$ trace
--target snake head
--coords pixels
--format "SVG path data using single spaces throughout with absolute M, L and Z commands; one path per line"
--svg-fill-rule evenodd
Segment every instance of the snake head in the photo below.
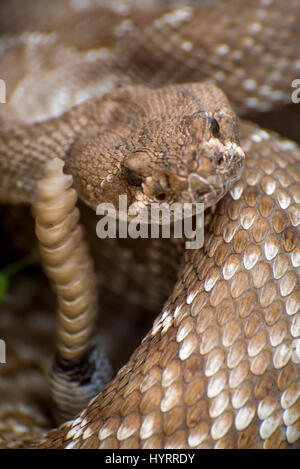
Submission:
M 156 203 L 192 202 L 203 203 L 206 208 L 216 203 L 239 177 L 243 166 L 244 154 L 239 143 L 237 118 L 226 97 L 220 89 L 210 84 L 191 84 L 170 86 L 160 89 L 152 89 L 142 86 L 130 86 L 121 88 L 106 96 L 106 101 L 99 103 L 104 108 L 105 102 L 112 110 L 107 122 L 97 134 L 76 143 L 66 161 L 66 168 L 74 177 L 74 182 L 80 197 L 94 209 L 101 202 L 113 203 L 117 207 L 119 195 L 127 194 L 129 204 L 142 203 L 147 206 Z
M 135 144 L 134 148 L 127 148 L 127 153 L 122 163 L 123 173 L 133 197 L 147 205 L 156 202 L 161 203 L 186 202 L 203 203 L 206 208 L 216 203 L 229 189 L 241 174 L 245 155 L 240 145 L 238 133 L 238 120 L 225 96 L 219 89 L 212 85 L 195 85 L 176 86 L 165 89 L 166 94 L 164 98 L 174 105 L 169 108 L 162 106 L 164 112 L 159 115 L 148 115 L 139 129 L 139 135 L 131 138 L 131 142 Z M 152 96 L 152 107 L 156 97 Z

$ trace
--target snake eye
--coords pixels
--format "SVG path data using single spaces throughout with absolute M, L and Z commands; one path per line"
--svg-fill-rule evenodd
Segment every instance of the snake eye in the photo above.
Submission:
M 220 127 L 218 121 L 214 118 L 213 117 L 210 121 L 210 127 L 213 137 L 218 138 L 220 133 Z
M 142 178 L 134 171 L 129 168 L 125 168 L 125 176 L 127 180 L 128 183 L 132 186 L 141 186 L 142 182 Z
M 156 195 L 155 198 L 157 201 L 161 201 L 165 200 L 166 196 L 166 194 L 164 193 L 160 193 Z

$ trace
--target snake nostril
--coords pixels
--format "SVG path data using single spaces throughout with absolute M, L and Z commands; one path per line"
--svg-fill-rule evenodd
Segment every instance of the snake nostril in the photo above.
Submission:
M 210 129 L 214 138 L 219 138 L 220 136 L 220 127 L 218 122 L 215 118 L 211 118 L 210 121 Z
M 225 159 L 224 155 L 219 155 L 216 160 L 216 163 L 218 166 L 224 163 Z

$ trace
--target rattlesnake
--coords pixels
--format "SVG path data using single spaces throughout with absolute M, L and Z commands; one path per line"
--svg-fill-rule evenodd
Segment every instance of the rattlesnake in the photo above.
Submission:
M 189 177 L 178 163 L 189 160 L 195 149 L 181 137 L 187 128 L 200 144 L 202 160 L 195 155 L 191 172 L 199 172 L 208 185 L 202 185 L 200 197 L 216 184 L 211 173 L 224 168 L 234 154 L 239 166 L 242 153 L 236 135 L 235 118 L 220 91 L 211 84 L 171 85 L 209 79 L 219 84 L 240 114 L 255 110 L 265 111 L 290 101 L 291 85 L 299 65 L 297 58 L 299 8 L 296 1 L 288 1 L 288 8 L 279 0 L 252 0 L 246 5 L 242 2 L 213 2 L 199 6 L 170 7 L 151 1 L 142 8 L 135 4 L 95 2 L 89 7 L 80 2 L 39 2 L 45 9 L 41 14 L 35 2 L 28 3 L 24 17 L 5 14 L 5 3 L 2 18 L 7 35 L 2 38 L 1 78 L 6 79 L 8 103 L 0 108 L 0 169 L 0 199 L 9 203 L 33 202 L 36 181 L 43 176 L 43 163 L 54 156 L 66 157 L 66 170 L 71 173 L 80 196 L 94 208 L 101 194 L 111 199 L 124 190 L 134 198 L 141 183 L 135 179 L 130 190 L 117 161 L 122 157 L 143 182 L 144 197 L 152 198 L 167 188 L 181 196 L 187 191 L 183 181 Z M 160 448 L 238 448 L 299 446 L 299 302 L 299 206 L 299 151 L 297 145 L 251 123 L 240 121 L 241 146 L 247 155 L 242 175 L 209 216 L 203 249 L 183 251 L 177 283 L 173 286 L 179 260 L 169 263 L 170 251 L 158 243 L 150 248 L 151 254 L 141 262 L 136 251 L 131 260 L 123 253 L 148 248 L 142 243 L 118 248 L 116 243 L 105 245 L 102 270 L 108 277 L 103 289 L 115 293 L 121 300 L 107 300 L 108 307 L 120 308 L 126 296 L 130 297 L 128 304 L 145 305 L 146 310 L 154 311 L 169 296 L 152 329 L 119 373 L 76 419 L 44 437 L 41 447 Z M 132 147 L 138 152 L 143 165 L 129 163 Z M 131 280 L 123 285 L 116 272 L 117 268 Z M 140 267 L 144 262 L 153 266 L 151 275 Z M 224 157 L 217 165 L 210 154 Z M 152 279 L 148 286 L 143 284 L 147 275 Z M 230 188 L 226 182 L 219 195 Z M 115 159 L 117 172 L 110 171 Z M 169 177 L 169 188 L 161 175 Z M 234 169 L 228 180 L 234 183 Z M 149 91 L 145 84 L 159 89 Z M 156 257 L 160 249 L 165 258 Z M 216 196 L 207 205 L 218 202 Z

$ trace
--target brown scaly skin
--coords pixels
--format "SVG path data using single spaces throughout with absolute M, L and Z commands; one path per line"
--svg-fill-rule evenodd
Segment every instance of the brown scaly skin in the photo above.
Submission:
M 242 124 L 242 144 L 247 156 L 242 178 L 221 201 L 210 224 L 203 250 L 185 252 L 178 281 L 159 318 L 155 322 L 153 330 L 101 396 L 95 399 L 75 422 L 49 434 L 42 446 L 47 447 L 206 447 L 272 447 L 299 446 L 299 356 L 296 351 L 296 338 L 299 334 L 298 318 L 299 292 L 299 235 L 298 231 L 299 151 L 296 146 L 249 124 Z M 277 102 L 284 102 L 290 94 L 290 84 L 297 68 L 295 57 L 298 15 L 296 2 L 289 2 L 290 14 L 282 15 L 287 6 L 278 0 L 262 8 L 261 2 L 252 1 L 247 8 L 240 3 L 243 14 L 229 15 L 230 7 L 199 7 L 184 21 L 174 26 L 172 16 L 151 24 L 152 19 L 143 19 L 149 26 L 136 30 L 116 41 L 113 62 L 106 58 L 103 74 L 111 73 L 118 77 L 114 84 L 124 81 L 124 69 L 132 81 L 158 85 L 173 81 L 185 81 L 187 76 L 197 80 L 221 71 L 216 77 L 237 107 L 261 109 L 277 97 Z M 19 163 L 24 161 L 24 136 L 14 138 L 17 132 L 27 135 L 30 151 L 33 143 L 37 146 L 35 155 L 42 161 L 58 149 L 62 157 L 79 137 L 85 125 L 91 136 L 96 130 L 86 122 L 107 122 L 107 115 L 98 116 L 95 101 L 88 107 L 91 118 L 86 120 L 78 106 L 64 117 L 30 127 L 29 133 L 19 124 L 13 132 L 2 131 L 2 144 L 6 155 L 9 141 L 16 156 L 16 139 L 20 141 Z M 148 181 L 142 167 L 142 186 L 150 200 L 155 195 L 160 177 Z M 19 184 L 11 193 L 11 197 L 30 197 L 32 193 L 32 177 L 29 172 L 27 193 Z M 96 192 L 84 184 L 84 174 L 76 184 L 86 199 Z M 69 155 L 84 155 L 89 145 L 76 142 Z M 6 166 L 5 171 L 12 171 L 8 180 L 26 179 L 21 165 L 18 177 L 11 166 Z M 26 119 L 16 109 L 13 105 L 7 110 L 11 119 Z M 277 71 L 277 61 L 280 74 L 268 79 L 268 89 L 263 88 L 267 74 Z M 194 32 L 201 29 L 201 44 L 194 45 Z M 75 64 L 73 58 L 64 67 L 67 83 L 70 64 Z M 207 20 L 203 14 L 208 9 L 217 21 Z M 118 126 L 118 114 L 108 107 L 115 119 L 111 124 Z M 262 11 L 259 22 L 265 27 L 257 27 L 257 11 Z M 77 165 L 75 157 L 66 161 L 71 172 L 73 160 Z M 63 72 L 55 62 L 54 76 Z M 171 38 L 176 29 L 183 37 Z M 280 49 L 284 59 L 276 61 Z M 84 151 L 75 152 L 78 144 Z M 210 65 L 197 58 L 206 58 Z M 290 27 L 280 27 L 287 21 Z M 29 111 L 29 121 L 35 118 Z M 243 54 L 234 53 L 237 47 Z M 272 94 L 278 87 L 281 93 Z M 152 60 L 145 60 L 149 53 Z
M 164 201 L 170 204 L 177 202 L 194 202 L 203 203 L 206 209 L 217 202 L 240 175 L 244 158 L 244 154 L 239 145 L 237 119 L 224 95 L 213 85 L 191 84 L 151 90 L 142 86 L 126 87 L 108 95 L 105 103 L 99 102 L 100 111 L 113 106 L 108 122 L 95 136 L 84 136 L 75 143 L 66 156 L 65 170 L 73 175 L 75 186 L 82 200 L 95 209 L 100 202 L 111 202 L 118 206 L 118 195 L 127 194 L 129 204 L 137 201 L 143 203 L 148 207 L 152 203 Z
M 241 179 L 221 201 L 208 231 L 203 250 L 185 252 L 179 279 L 161 314 L 156 320 L 151 331 L 116 377 L 76 420 L 49 434 L 41 447 L 96 448 L 269 448 L 299 447 L 299 357 L 296 350 L 297 322 L 299 303 L 299 239 L 297 209 L 295 200 L 299 174 L 299 152 L 295 146 L 249 124 L 242 124 L 242 142 L 247 148 L 246 166 Z

